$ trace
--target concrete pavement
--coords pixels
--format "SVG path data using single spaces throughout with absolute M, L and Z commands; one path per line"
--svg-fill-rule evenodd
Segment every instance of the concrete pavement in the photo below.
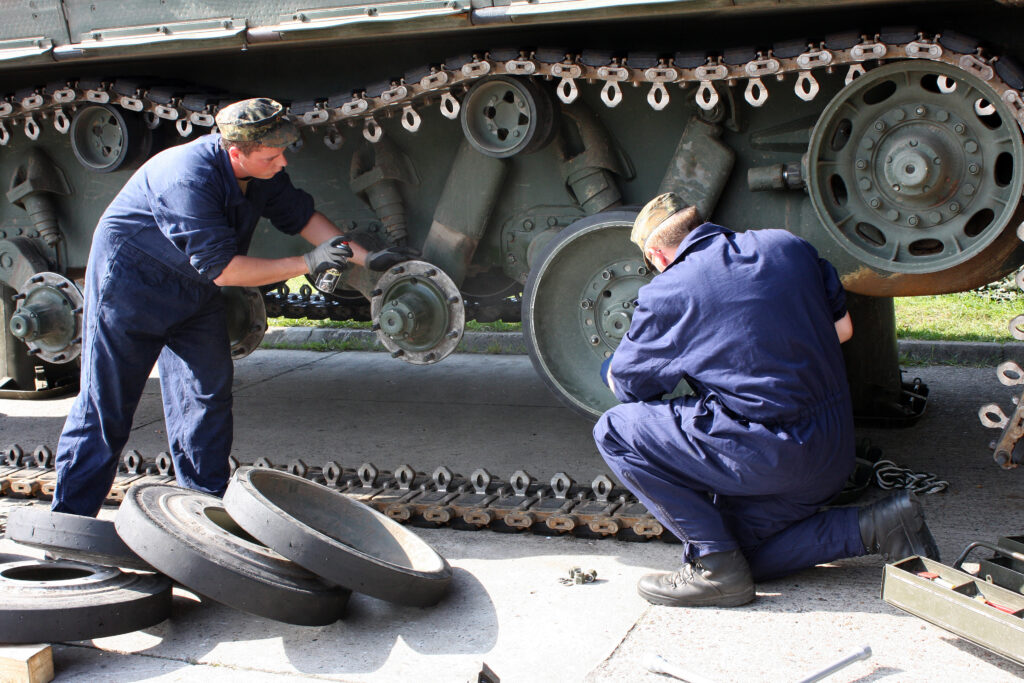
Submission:
M 474 681 L 484 661 L 505 681 L 665 681 L 642 670 L 645 657 L 655 652 L 715 681 L 795 681 L 862 645 L 871 645 L 875 655 L 834 675 L 834 681 L 1009 681 L 1024 676 L 1024 668 L 886 605 L 879 597 L 882 561 L 876 557 L 850 559 L 807 570 L 786 579 L 759 584 L 756 602 L 733 610 L 653 608 L 635 594 L 635 582 L 644 572 L 675 569 L 678 547 L 666 544 L 417 529 L 456 569 L 451 594 L 433 609 L 406 608 L 354 594 L 345 620 L 323 628 L 294 627 L 241 613 L 178 589 L 172 619 L 143 632 L 56 647 L 57 681 L 274 681 Z M 406 462 L 425 472 L 443 464 L 464 473 L 481 466 L 504 478 L 519 467 L 544 480 L 560 469 L 583 482 L 606 470 L 590 439 L 590 422 L 562 408 L 535 375 L 527 357 L 457 354 L 434 366 L 411 366 L 379 353 L 260 350 L 236 364 L 234 456 L 247 463 L 262 455 L 280 463 L 299 456 L 313 466 L 332 459 L 352 467 L 369 460 L 388 470 Z M 996 434 L 978 425 L 977 406 L 996 400 L 1009 412 L 1011 391 L 997 382 L 992 368 L 920 367 L 912 370 L 932 387 L 928 412 L 915 428 L 900 430 L 863 430 L 890 460 L 949 479 L 950 491 L 924 499 L 928 520 L 948 563 L 971 541 L 1024 533 L 1021 470 L 1001 471 L 985 445 Z M 0 443 L 54 444 L 71 398 L 42 402 L 0 402 Z M 151 458 L 166 447 L 156 378 L 147 387 L 129 445 Z M 572 566 L 597 569 L 598 582 L 568 587 L 557 582 Z M 9 541 L 1 542 L 0 553 L 17 551 Z M 0 510 L 20 503 L 0 497 Z

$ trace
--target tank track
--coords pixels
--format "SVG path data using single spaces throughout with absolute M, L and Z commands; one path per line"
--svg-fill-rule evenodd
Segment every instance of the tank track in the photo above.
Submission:
M 675 543 L 676 539 L 634 497 L 602 473 L 589 486 L 581 485 L 561 471 L 544 484 L 520 469 L 505 481 L 493 476 L 485 469 L 476 469 L 468 478 L 441 465 L 428 476 L 406 464 L 387 472 L 368 462 L 351 469 L 331 460 L 322 466 L 310 466 L 297 458 L 280 467 L 261 457 L 252 464 L 257 467 L 282 470 L 331 487 L 401 523 L 433 528 L 445 526 L 470 530 L 487 529 L 502 532 L 530 532 L 548 535 L 568 534 L 582 537 L 642 541 L 657 539 Z M 57 480 L 52 449 L 40 445 L 29 454 L 15 444 L 0 451 L 0 494 L 12 498 L 50 500 Z M 171 457 L 166 452 L 149 461 L 135 450 L 125 454 L 104 504 L 119 505 L 128 489 L 138 484 L 175 483 Z M 238 460 L 230 458 L 232 472 L 239 466 Z
M 370 304 L 355 292 L 353 298 L 342 299 L 316 292 L 310 285 L 303 285 L 298 292 L 292 292 L 287 285 L 283 284 L 262 293 L 268 318 L 283 317 L 297 319 L 345 321 L 371 321 Z M 463 300 L 467 318 L 481 322 L 493 322 L 499 320 L 506 322 L 519 322 L 521 317 L 519 297 L 511 296 L 496 300 L 492 298 L 482 299 L 464 295 Z
M 621 54 L 607 50 L 584 50 L 578 53 L 557 49 L 495 49 L 457 56 L 407 72 L 403 77 L 387 80 L 353 91 L 288 103 L 288 114 L 298 126 L 323 133 L 323 143 L 334 150 L 344 144 L 343 128 L 361 129 L 362 136 L 375 143 L 385 134 L 379 120 L 398 116 L 404 129 L 416 133 L 423 122 L 418 110 L 436 103 L 446 118 L 457 119 L 461 106 L 457 97 L 476 81 L 489 76 L 504 75 L 558 80 L 557 95 L 566 104 L 578 98 L 580 82 L 601 83 L 601 101 L 611 108 L 623 101 L 623 85 L 648 86 L 647 101 L 657 111 L 669 105 L 671 84 L 686 89 L 697 86 L 693 96 L 700 109 L 712 111 L 721 100 L 718 87 L 745 84 L 744 99 L 753 107 L 763 106 L 770 94 L 764 80 L 795 75 L 794 92 L 801 100 L 812 101 L 820 89 L 813 72 L 845 67 L 847 84 L 864 72 L 866 63 L 890 60 L 923 59 L 946 63 L 987 82 L 1014 111 L 1019 125 L 1024 126 L 1024 71 L 1011 60 L 986 55 L 978 40 L 952 32 L 925 34 L 909 28 L 893 28 L 871 35 L 852 32 L 831 35 L 818 42 L 794 41 L 778 43 L 768 50 L 745 48 L 724 50 L 719 54 L 680 51 L 672 55 L 640 52 Z M 152 127 L 165 120 L 173 123 L 181 136 L 189 136 L 195 128 L 213 128 L 219 107 L 233 100 L 227 94 L 133 78 L 81 78 L 25 88 L 0 99 L 0 146 L 9 143 L 13 130 L 20 128 L 29 139 L 38 139 L 42 121 L 50 120 L 57 131 L 66 134 L 70 127 L 69 113 L 87 103 L 111 103 L 144 114 Z

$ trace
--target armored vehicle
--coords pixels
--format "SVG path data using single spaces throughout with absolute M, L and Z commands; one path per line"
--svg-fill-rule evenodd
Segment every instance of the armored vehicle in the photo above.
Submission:
M 265 328 L 266 310 L 319 317 L 371 319 L 387 349 L 407 363 L 438 363 L 456 347 L 466 320 L 521 320 L 530 355 L 543 380 L 574 409 L 595 416 L 614 402 L 597 371 L 628 328 L 638 289 L 653 275 L 627 239 L 637 208 L 661 191 L 676 191 L 714 221 L 735 229 L 782 226 L 807 239 L 838 268 L 849 291 L 858 332 L 846 353 L 860 416 L 897 422 L 916 416 L 925 388 L 903 382 L 897 360 L 891 297 L 974 289 L 1010 273 L 1024 261 L 1018 229 L 1022 219 L 1024 72 L 1016 63 L 1024 12 L 1018 0 L 383 0 L 373 3 L 326 0 L 247 2 L 30 0 L 4 3 L 0 28 L 0 173 L 8 201 L 0 202 L 1 352 L 6 392 L 51 392 L 73 382 L 80 335 L 81 278 L 96 220 L 135 167 L 160 150 L 212 132 L 217 108 L 243 97 L 266 96 L 285 102 L 303 137 L 289 155 L 292 181 L 312 193 L 320 211 L 368 244 L 406 244 L 421 250 L 422 258 L 381 275 L 354 269 L 334 294 L 231 291 L 231 326 L 237 356 L 252 350 Z M 261 225 L 250 254 L 300 254 L 304 244 Z

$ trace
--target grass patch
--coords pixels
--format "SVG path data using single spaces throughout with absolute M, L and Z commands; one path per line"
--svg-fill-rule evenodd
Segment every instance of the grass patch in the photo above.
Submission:
M 346 320 L 342 321 L 324 320 L 314 320 L 306 318 L 292 318 L 279 317 L 268 319 L 268 324 L 273 327 L 299 327 L 322 328 L 365 329 L 370 329 L 372 324 L 368 321 L 362 321 Z M 466 331 L 487 332 L 517 332 L 521 330 L 521 323 L 508 323 L 501 321 L 482 323 L 474 321 L 467 321 L 465 327 Z
M 1008 328 L 1008 321 L 1022 312 L 1024 302 L 1017 300 L 994 299 L 977 292 L 967 292 L 946 295 L 899 298 L 895 300 L 897 336 L 904 339 L 1003 342 L 1013 341 Z
M 1012 275 L 1000 281 L 974 291 L 943 295 L 897 298 L 894 302 L 898 338 L 933 341 L 959 341 L 1006 342 L 1014 341 L 1008 327 L 1009 320 L 1024 312 L 1024 294 L 1016 287 Z M 280 317 L 267 320 L 270 326 L 355 329 L 370 329 L 370 322 L 347 320 L 342 321 L 301 319 Z M 487 323 L 468 321 L 465 330 L 473 332 L 519 332 L 522 324 L 498 321 Z M 330 346 L 321 350 L 349 350 L 356 347 L 347 341 L 337 344 L 347 348 L 334 348 L 333 344 L 311 344 L 301 347 Z M 303 276 L 289 280 L 288 285 L 292 291 L 298 291 L 307 281 Z

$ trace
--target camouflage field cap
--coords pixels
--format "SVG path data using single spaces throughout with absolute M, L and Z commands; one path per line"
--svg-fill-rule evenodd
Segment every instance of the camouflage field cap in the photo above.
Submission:
M 646 204 L 636 218 L 629 239 L 645 252 L 648 241 L 665 225 L 667 220 L 680 211 L 689 207 L 676 193 L 668 192 L 656 197 Z
M 216 122 L 223 139 L 236 142 L 253 141 L 268 147 L 286 147 L 299 139 L 298 129 L 285 117 L 283 105 L 269 98 L 253 98 L 230 104 L 219 111 L 216 116 Z

